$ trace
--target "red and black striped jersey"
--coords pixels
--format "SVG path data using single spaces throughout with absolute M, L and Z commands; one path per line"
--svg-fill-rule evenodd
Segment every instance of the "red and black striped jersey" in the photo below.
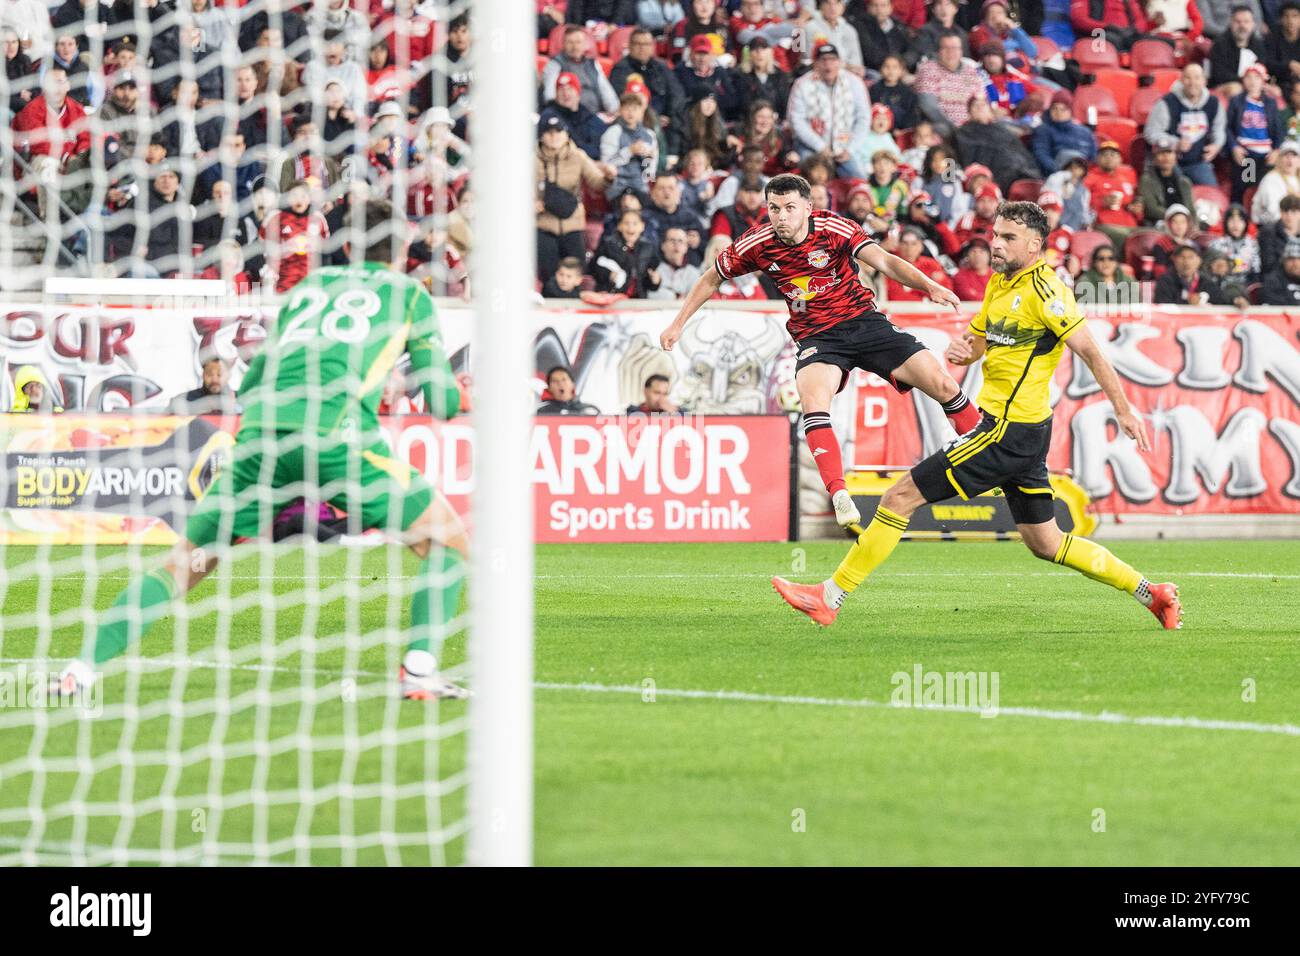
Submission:
M 766 272 L 786 297 L 789 310 L 788 331 L 795 340 L 875 309 L 874 293 L 860 282 L 855 255 L 862 247 L 875 241 L 855 221 L 829 211 L 815 210 L 811 213 L 808 233 L 802 242 L 790 246 L 777 238 L 770 223 L 764 222 L 748 230 L 720 253 L 714 265 L 723 280 L 757 271 Z

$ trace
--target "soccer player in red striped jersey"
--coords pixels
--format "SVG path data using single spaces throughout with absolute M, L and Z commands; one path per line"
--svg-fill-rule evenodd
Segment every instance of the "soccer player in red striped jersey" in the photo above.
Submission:
M 691 316 L 711 298 L 723 281 L 755 271 L 767 272 L 788 299 L 789 316 L 787 328 L 797 348 L 796 383 L 803 411 L 804 434 L 834 507 L 837 521 L 843 527 L 860 522 L 861 516 L 846 490 L 840 447 L 832 429 L 829 415 L 832 398 L 844 387 L 852 368 L 863 368 L 887 380 L 902 393 L 916 387 L 939 403 L 962 435 L 979 425 L 980 413 L 932 353 L 915 337 L 899 329 L 876 307 L 873 292 L 859 280 L 858 262 L 925 294 L 933 302 L 959 309 L 957 296 L 902 259 L 884 251 L 856 222 L 828 211 L 811 209 L 809 182 L 797 175 L 784 174 L 771 178 L 766 187 L 768 222 L 753 226 L 718 255 L 714 268 L 704 272 L 689 292 L 672 324 L 661 335 L 661 347 L 671 351 Z

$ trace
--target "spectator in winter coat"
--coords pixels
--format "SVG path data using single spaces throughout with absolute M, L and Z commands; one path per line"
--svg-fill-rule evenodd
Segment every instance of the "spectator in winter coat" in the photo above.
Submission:
M 650 106 L 656 114 L 668 140 L 668 153 L 681 156 L 685 151 L 683 133 L 685 126 L 686 97 L 679 80 L 667 63 L 655 56 L 655 38 L 649 30 L 639 28 L 630 35 L 626 55 L 613 66 L 609 77 L 611 86 L 617 90 L 624 89 L 633 76 L 639 76 L 650 94 Z
M 964 61 L 962 37 L 955 33 L 948 33 L 940 37 L 937 57 L 919 64 L 914 88 L 918 96 L 923 114 L 935 123 L 941 135 L 947 135 L 951 128 L 960 126 L 966 122 L 971 97 L 985 95 L 985 82 L 978 68 Z
M 1283 250 L 1290 241 L 1300 239 L 1300 196 L 1286 196 L 1281 200 L 1279 217 L 1277 221 L 1268 226 L 1259 227 L 1257 232 L 1259 247 L 1259 274 L 1265 276 L 1278 270 L 1281 264 Z
M 690 263 L 687 258 L 688 243 L 686 232 L 678 227 L 671 227 L 664 232 L 659 245 L 660 260 L 646 271 L 645 297 L 649 299 L 681 299 L 687 294 L 702 272 L 701 268 Z
M 601 137 L 601 161 L 615 168 L 616 176 L 606 189 L 607 198 L 613 199 L 627 189 L 633 189 L 644 201 L 648 198 L 649 184 L 654 177 L 658 162 L 658 139 L 643 122 L 646 110 L 643 99 L 636 93 L 626 93 L 620 98 L 618 118 Z
M 850 149 L 852 143 L 867 133 L 870 123 L 870 102 L 865 85 L 858 77 L 842 70 L 838 51 L 831 44 L 822 44 L 815 52 L 813 69 L 795 82 L 790 95 L 788 117 L 795 135 L 795 148 L 803 158 L 816 154 L 825 154 L 836 163 L 838 175 L 847 178 L 864 178 L 865 172 L 854 162 Z
M 550 60 L 542 70 L 542 98 L 548 103 L 556 98 L 556 84 L 561 73 L 573 73 L 580 82 L 581 103 L 594 113 L 614 113 L 618 108 L 618 98 L 611 84 L 595 58 L 590 39 L 583 28 L 576 25 L 566 28 L 563 38 L 561 52 Z
M 1281 117 L 1274 98 L 1265 91 L 1266 71 L 1262 64 L 1256 63 L 1250 67 L 1242 78 L 1243 91 L 1232 98 L 1228 105 L 1226 125 L 1226 147 L 1237 169 L 1232 186 L 1232 200 L 1237 203 L 1243 198 L 1245 190 L 1263 178 L 1262 172 L 1271 168 L 1276 162 L 1284 135 Z
M 602 241 L 595 251 L 588 268 L 596 283 L 596 291 L 620 293 L 632 298 L 643 298 L 646 290 L 646 273 L 654 262 L 657 254 L 654 245 L 644 238 L 644 223 L 640 213 L 629 209 L 621 215 L 616 232 Z
M 1264 41 L 1257 31 L 1259 23 L 1250 10 L 1243 7 L 1234 9 L 1228 27 L 1212 44 L 1209 57 L 1209 81 L 1211 86 L 1229 96 L 1240 92 L 1240 80 L 1247 68 L 1258 63 L 1263 69 L 1267 80 L 1266 52 Z
M 1010 124 L 996 121 L 992 106 L 981 92 L 972 98 L 969 108 L 969 121 L 957 130 L 956 142 L 962 164 L 968 165 L 975 163 L 988 167 L 991 175 L 1001 188 L 1008 189 L 1017 178 L 1041 178 L 1038 164 L 1023 144 L 1021 139 Z
M 1202 31 L 1205 36 L 1214 39 L 1229 31 L 1232 18 L 1238 7 L 1246 7 L 1257 25 L 1265 22 L 1260 7 L 1259 0 L 1196 0 L 1202 22 Z
M 1180 171 L 1177 165 L 1177 141 L 1172 137 L 1165 137 L 1155 145 L 1151 162 L 1140 180 L 1138 193 L 1142 204 L 1145 223 L 1149 225 L 1162 222 L 1168 208 L 1177 204 L 1191 209 L 1194 204 L 1191 180 Z
M 1034 157 L 1043 173 L 1049 175 L 1057 170 L 1056 157 L 1064 150 L 1072 150 L 1082 154 L 1089 162 L 1096 157 L 1096 140 L 1090 128 L 1073 120 L 1073 97 L 1068 91 L 1058 90 L 1053 94 L 1047 115 L 1032 136 L 1032 148 Z
M 561 73 L 557 79 L 555 100 L 544 107 L 539 117 L 539 124 L 544 123 L 551 116 L 556 116 L 563 120 L 574 143 L 594 160 L 600 159 L 600 140 L 608 126 L 599 116 L 581 103 L 581 82 L 574 73 Z
M 1276 221 L 1280 214 L 1280 204 L 1283 197 L 1300 195 L 1300 145 L 1293 141 L 1287 141 L 1280 146 L 1276 167 L 1263 177 L 1252 201 L 1252 218 L 1258 226 L 1263 227 Z
M 1135 41 L 1151 31 L 1151 25 L 1146 15 L 1143 0 L 1071 0 L 1071 22 L 1078 36 L 1097 35 L 1098 31 L 1121 51 L 1127 51 Z
M 1179 142 L 1178 163 L 1183 174 L 1199 185 L 1217 185 L 1213 164 L 1226 142 L 1226 112 L 1219 101 L 1206 87 L 1204 70 L 1199 64 L 1190 63 L 1183 70 L 1182 79 L 1174 84 L 1169 93 L 1154 104 L 1144 129 L 1144 138 L 1153 145 L 1161 136 L 1171 135 Z

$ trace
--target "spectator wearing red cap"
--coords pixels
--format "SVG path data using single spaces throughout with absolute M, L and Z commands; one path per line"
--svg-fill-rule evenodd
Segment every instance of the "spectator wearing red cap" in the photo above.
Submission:
M 775 58 L 775 48 L 762 36 L 753 38 L 746 49 L 747 54 L 738 74 L 742 101 L 751 105 L 760 101 L 767 101 L 776 112 L 778 119 L 785 117 L 792 80 L 790 75 Z
M 1002 199 L 1001 191 L 995 183 L 986 181 L 975 194 L 974 207 L 962 216 L 955 225 L 953 230 L 959 242 L 964 245 L 974 238 L 981 237 L 987 240 L 991 240 L 998 207 Z
M 967 121 L 970 100 L 974 96 L 985 97 L 984 81 L 978 68 L 963 59 L 963 39 L 954 32 L 940 37 L 937 58 L 925 61 L 917 68 L 915 86 L 923 113 L 934 122 L 942 135 L 948 135 L 953 127 L 959 127 Z
M 549 102 L 556 98 L 556 86 L 560 73 L 572 73 L 580 80 L 581 103 L 594 113 L 615 113 L 618 108 L 618 96 L 595 58 L 594 44 L 583 28 L 575 25 L 567 27 L 563 36 L 561 51 L 550 59 L 542 71 L 542 93 L 544 101 Z
M 803 159 L 815 154 L 824 154 L 834 162 L 839 176 L 845 178 L 864 178 L 865 173 L 852 157 L 851 146 L 854 141 L 866 135 L 870 124 L 870 100 L 862 80 L 842 69 L 838 51 L 832 44 L 821 44 L 815 51 L 813 68 L 793 83 L 788 108 L 788 116 L 795 138 L 795 148 Z
M 1123 163 L 1119 144 L 1112 140 L 1106 140 L 1099 143 L 1097 165 L 1086 175 L 1085 184 L 1089 191 L 1095 216 L 1094 227 L 1108 235 L 1116 245 L 1121 245 L 1129 233 L 1141 223 L 1143 212 L 1141 202 L 1137 195 L 1137 176 L 1133 168 Z
M 848 16 L 858 33 L 865 67 L 874 74 L 879 72 L 885 56 L 892 55 L 901 57 L 908 72 L 915 68 L 920 58 L 920 54 L 910 41 L 911 30 L 896 17 L 892 0 L 868 0 L 860 6 L 856 6 Z
M 688 56 L 676 67 L 675 75 L 683 90 L 688 108 L 708 96 L 715 97 L 724 122 L 731 123 L 739 121 L 742 105 L 739 80 L 733 71 L 719 64 L 715 51 L 714 41 L 708 35 L 697 35 L 691 40 Z
M 960 265 L 953 278 L 953 290 L 964 301 L 982 301 L 989 281 L 992 274 L 989 242 L 982 237 L 976 236 L 963 246 L 958 257 Z
M 1240 202 L 1247 188 L 1263 179 L 1263 171 L 1273 168 L 1278 157 L 1278 149 L 1284 137 L 1281 116 L 1273 97 L 1265 91 L 1266 71 L 1261 63 L 1256 63 L 1247 69 L 1242 77 L 1243 90 L 1229 101 L 1225 125 L 1226 147 L 1236 167 L 1232 185 L 1232 202 Z
M 895 54 L 889 54 L 882 59 L 880 69 L 880 80 L 870 86 L 870 95 L 873 103 L 887 106 L 893 111 L 893 125 L 896 130 L 914 129 L 920 120 L 919 100 L 912 87 L 903 59 Z
M 1142 0 L 1071 0 L 1071 23 L 1079 36 L 1102 35 L 1120 50 L 1127 51 L 1136 40 L 1149 33 L 1151 28 Z
M 1020 178 L 1041 178 L 1038 165 L 1025 147 L 1016 127 L 1009 123 L 997 121 L 992 106 L 983 91 L 973 97 L 968 108 L 969 121 L 956 132 L 956 143 L 961 161 L 966 164 L 979 163 L 989 168 L 991 176 L 1004 188 L 1009 188 L 1011 183 Z
M 680 83 L 667 63 L 655 55 L 655 37 L 648 29 L 638 28 L 629 35 L 626 55 L 613 65 L 609 77 L 611 85 L 616 89 L 625 89 L 634 76 L 648 88 L 650 96 L 650 106 L 655 112 L 666 139 L 667 152 L 672 155 L 683 155 L 686 149 L 683 131 L 685 124 L 686 97 Z
M 690 0 L 681 4 L 685 9 L 685 16 L 678 20 L 667 32 L 669 44 L 669 61 L 678 66 L 688 58 L 690 44 L 698 35 L 710 38 L 713 50 L 718 54 L 726 49 L 727 19 L 725 6 L 717 0 Z
M 855 182 L 846 193 L 842 214 L 860 225 L 868 233 L 882 234 L 888 226 L 887 220 L 876 215 L 876 197 L 871 187 L 865 182 Z M 892 220 L 892 209 L 888 216 Z
M 1028 69 L 1038 56 L 1037 46 L 1027 32 L 1009 16 L 1009 0 L 982 0 L 980 23 L 970 31 L 969 42 L 973 48 L 982 51 L 992 40 L 1004 45 L 1004 57 L 1014 62 L 1020 68 Z
M 1241 91 L 1241 77 L 1248 68 L 1257 64 L 1261 66 L 1267 80 L 1266 52 L 1264 40 L 1258 31 L 1259 24 L 1249 6 L 1234 6 L 1227 28 L 1217 38 L 1212 45 L 1209 56 L 1209 83 L 1219 92 L 1232 96 Z
M 573 142 L 595 161 L 600 157 L 600 139 L 609 125 L 581 103 L 581 82 L 575 74 L 566 72 L 559 75 L 556 84 L 556 98 L 542 109 L 538 124 L 544 124 L 549 117 L 556 116 L 563 120 Z
M 866 76 L 859 30 L 844 17 L 845 0 L 816 0 L 816 12 L 804 23 L 801 31 L 802 47 L 804 51 L 805 62 L 810 62 L 818 46 L 824 43 L 832 44 L 837 50 L 845 70 L 860 78 Z
M 1033 134 L 1031 139 L 1033 156 L 1044 175 L 1049 175 L 1058 169 L 1056 158 L 1063 150 L 1071 150 L 1081 153 L 1089 162 L 1095 158 L 1097 146 L 1094 135 L 1090 129 L 1073 119 L 1073 96 L 1067 90 L 1058 90 L 1052 95 L 1048 113 Z

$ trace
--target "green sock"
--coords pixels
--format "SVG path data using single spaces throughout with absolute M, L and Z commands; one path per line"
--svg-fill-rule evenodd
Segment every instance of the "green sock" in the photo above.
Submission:
M 463 560 L 459 552 L 449 548 L 434 547 L 429 556 L 422 561 L 418 573 L 416 590 L 412 597 L 411 614 L 411 639 L 407 649 L 437 652 L 431 646 L 436 638 L 438 652 L 447 634 L 448 625 L 456 617 L 463 581 L 462 566 Z M 438 606 L 435 613 L 435 601 Z
M 82 654 L 83 658 L 99 664 L 122 654 L 131 641 L 139 639 L 157 619 L 165 615 L 175 594 L 175 583 L 172 577 L 162 569 L 157 569 L 131 583 L 118 596 L 106 613 L 96 632 L 93 648 Z

